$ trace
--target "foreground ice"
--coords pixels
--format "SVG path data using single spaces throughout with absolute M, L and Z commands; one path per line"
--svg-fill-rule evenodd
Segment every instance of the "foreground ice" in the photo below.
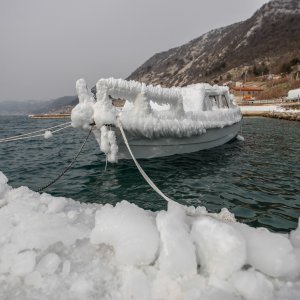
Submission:
M 300 228 L 286 235 L 272 233 L 262 228 L 253 228 L 235 221 L 234 216 L 225 208 L 218 214 L 209 214 L 204 207 L 187 207 L 171 202 L 166 211 L 154 212 L 147 211 L 125 201 L 119 202 L 116 206 L 80 203 L 71 199 L 36 193 L 25 187 L 14 189 L 7 184 L 7 178 L 0 171 L 0 299 L 173 299 L 260 299 L 300 299 Z

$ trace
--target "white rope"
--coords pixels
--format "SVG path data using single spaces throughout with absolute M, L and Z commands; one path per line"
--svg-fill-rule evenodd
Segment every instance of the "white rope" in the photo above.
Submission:
M 106 159 L 105 163 L 105 167 L 104 171 L 106 172 L 107 171 L 108 159 L 107 154 L 105 154 Z
M 120 130 L 125 144 L 136 166 L 146 181 L 153 189 L 156 193 L 157 193 L 168 202 L 173 201 L 173 200 L 166 196 L 153 182 L 148 176 L 139 164 L 132 152 L 127 139 L 121 123 L 119 119 L 118 121 L 118 125 Z
M 243 120 L 242 118 L 241 125 L 241 136 L 243 136 Z
M 0 143 L 10 142 L 12 141 L 23 140 L 32 138 L 37 137 L 41 137 L 43 136 L 44 138 L 44 134 L 38 134 L 36 135 L 26 136 L 14 138 L 11 138 L 7 140 L 3 139 L 5 140 L 0 140 Z M 68 125 L 62 128 L 60 128 L 51 132 L 51 133 L 55 133 L 65 129 L 69 127 L 71 127 L 71 125 Z M 44 130 L 47 131 L 47 130 L 48 129 Z
M 62 128 L 60 128 L 56 130 L 51 132 L 51 133 L 55 133 L 70 127 L 72 127 L 71 123 L 70 125 L 68 125 Z
M 24 134 L 18 135 L 17 135 L 10 137 L 0 139 L 0 142 L 13 139 L 18 138 L 25 136 L 31 135 L 39 132 L 44 132 L 51 129 L 59 127 L 61 127 L 67 124 L 71 124 L 71 122 L 67 122 L 59 125 L 54 126 L 44 129 L 39 130 Z

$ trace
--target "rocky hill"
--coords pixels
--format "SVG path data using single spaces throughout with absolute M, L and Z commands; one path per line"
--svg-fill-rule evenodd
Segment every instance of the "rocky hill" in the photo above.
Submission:
M 222 81 L 241 78 L 246 74 L 250 76 L 265 73 L 280 73 L 291 60 L 300 57 L 300 0 L 273 0 L 261 7 L 252 17 L 245 21 L 211 31 L 195 39 L 184 45 L 156 54 L 147 61 L 127 78 L 137 80 L 150 84 L 160 84 L 164 86 L 170 86 L 177 85 L 182 86 L 193 83 L 207 81 Z

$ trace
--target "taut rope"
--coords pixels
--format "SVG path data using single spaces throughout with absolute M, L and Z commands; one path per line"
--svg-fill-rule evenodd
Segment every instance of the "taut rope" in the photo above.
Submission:
M 142 168 L 134 156 L 132 152 L 127 139 L 121 123 L 119 119 L 118 121 L 118 125 L 120 130 L 125 144 L 136 166 L 145 180 L 152 188 L 152 189 L 164 199 L 168 202 L 174 201 L 171 199 L 162 192 L 153 182 L 148 176 Z
M 58 132 L 66 128 L 71 127 L 71 122 L 67 122 L 67 123 L 65 123 L 51 127 L 44 129 L 43 129 L 28 133 L 5 138 L 0 139 L 0 143 L 10 142 L 12 141 L 28 139 L 35 137 L 45 136 L 43 135 L 45 134 L 35 134 L 35 133 L 48 131 L 49 130 L 55 128 L 61 127 L 63 128 L 60 128 L 53 131 L 51 132 L 53 133 Z M 67 125 L 65 124 L 69 124 Z M 65 125 L 67 126 L 63 126 Z
M 37 189 L 37 192 L 40 192 L 45 190 L 52 185 L 58 181 L 71 167 L 75 162 L 78 157 L 82 151 L 92 131 L 93 127 L 92 125 L 90 130 L 88 134 L 81 146 L 78 152 L 73 158 L 67 167 L 54 179 L 44 186 Z

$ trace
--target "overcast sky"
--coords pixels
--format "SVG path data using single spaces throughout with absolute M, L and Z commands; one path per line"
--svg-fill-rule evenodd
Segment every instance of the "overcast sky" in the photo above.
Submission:
M 0 0 L 0 100 L 45 99 L 57 98 L 61 96 L 75 94 L 75 81 L 79 78 L 85 78 L 91 88 L 100 77 L 110 77 L 125 78 L 138 67 L 154 54 L 183 44 L 203 34 L 210 30 L 249 18 L 266 0 L 150 0 L 13 0 Z

